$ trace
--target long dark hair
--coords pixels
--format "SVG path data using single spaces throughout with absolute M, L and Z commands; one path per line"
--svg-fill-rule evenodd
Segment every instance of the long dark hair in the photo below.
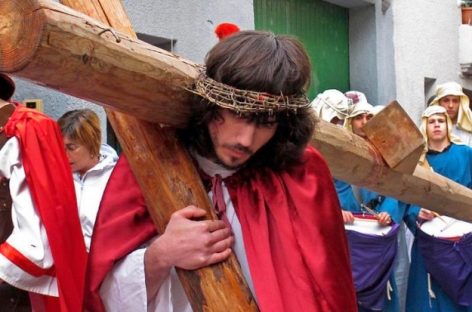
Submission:
M 226 38 L 213 47 L 207 55 L 206 60 L 206 72 L 207 76 L 217 81 L 239 89 L 275 94 L 282 94 L 287 96 L 304 94 L 309 85 L 311 72 L 310 61 L 304 48 L 298 40 L 289 36 L 277 36 L 269 32 L 253 31 L 242 31 Z M 267 168 L 282 170 L 288 166 L 299 162 L 304 149 L 311 137 L 315 126 L 315 118 L 310 108 L 306 107 L 291 111 L 284 111 L 275 113 L 275 118 L 278 123 L 276 132 L 270 141 L 258 151 L 245 165 L 246 167 Z M 201 98 L 196 95 L 193 105 L 193 114 L 188 128 L 179 131 L 179 135 L 186 145 L 195 150 L 200 154 L 207 157 L 214 156 L 213 145 L 209 135 L 207 126 L 209 122 L 219 117 L 218 112 L 221 108 Z M 269 118 L 268 113 L 258 113 L 243 116 L 259 123 L 265 123 Z

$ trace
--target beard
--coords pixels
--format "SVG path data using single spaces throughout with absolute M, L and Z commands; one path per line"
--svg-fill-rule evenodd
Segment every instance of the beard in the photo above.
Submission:
M 219 165 L 225 169 L 230 170 L 237 170 L 244 166 L 245 162 L 241 164 L 233 165 L 229 165 L 224 162 L 219 157 L 215 155 L 215 157 L 213 160 L 215 163 Z
M 253 155 L 253 152 L 248 148 L 238 144 L 224 144 L 220 147 L 227 149 L 235 150 L 248 156 L 248 158 L 242 162 L 241 162 L 239 157 L 228 155 L 229 160 L 225 161 L 217 154 L 213 146 L 212 153 L 212 160 L 219 165 L 226 169 L 231 170 L 235 170 L 245 166 Z

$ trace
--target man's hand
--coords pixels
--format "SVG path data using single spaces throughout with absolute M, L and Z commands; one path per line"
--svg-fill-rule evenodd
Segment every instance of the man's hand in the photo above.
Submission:
M 354 222 L 354 216 L 351 211 L 342 210 L 342 214 L 344 223 L 347 224 L 353 224 Z
M 146 250 L 144 258 L 147 292 L 148 290 L 148 298 L 152 298 L 156 295 L 159 288 L 173 266 L 189 270 L 198 269 L 205 266 L 220 262 L 228 258 L 231 253 L 231 247 L 234 241 L 231 230 L 220 220 L 208 220 L 196 221 L 196 219 L 203 217 L 207 213 L 203 209 L 193 206 L 189 206 L 172 214 L 169 222 L 163 234 L 156 239 Z
M 225 260 L 231 254 L 231 247 L 234 241 L 231 231 L 222 220 L 213 220 L 195 221 L 194 219 L 203 217 L 206 213 L 205 210 L 192 206 L 190 206 L 173 213 L 164 233 L 149 247 L 160 252 L 158 256 L 163 264 L 169 267 L 174 266 L 189 270 L 197 269 L 215 263 Z

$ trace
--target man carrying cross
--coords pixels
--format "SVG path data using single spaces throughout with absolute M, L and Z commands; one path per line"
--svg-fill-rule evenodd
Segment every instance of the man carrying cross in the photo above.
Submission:
M 155 234 L 136 185 L 125 159 L 121 159 L 112 175 L 101 205 L 92 241 L 89 268 L 90 292 L 87 296 L 87 308 L 96 311 L 101 309 L 139 311 L 153 310 L 180 311 L 191 310 L 187 299 L 175 276 L 174 267 L 191 270 L 200 268 L 225 260 L 232 251 L 236 254 L 247 282 L 262 311 L 354 311 L 356 306 L 343 223 L 331 176 L 323 159 L 316 150 L 307 146 L 315 125 L 309 103 L 304 94 L 310 79 L 310 65 L 305 50 L 296 39 L 264 32 L 242 31 L 221 41 L 208 53 L 205 71 L 196 82 L 192 124 L 179 135 L 194 158 L 221 221 L 198 220 L 206 213 L 196 206 L 186 207 L 173 214 L 165 231 L 148 243 Z M 132 220 L 124 220 L 121 208 Z M 133 206 L 120 204 L 133 202 Z

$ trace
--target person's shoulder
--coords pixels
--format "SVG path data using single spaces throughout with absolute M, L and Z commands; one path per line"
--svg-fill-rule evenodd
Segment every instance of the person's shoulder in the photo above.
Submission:
M 44 133 L 56 132 L 60 131 L 55 120 L 41 112 L 26 107 L 21 104 L 14 102 L 11 103 L 15 105 L 15 109 L 5 126 L 5 133 L 9 136 L 21 136 L 27 133 L 33 133 L 39 130 Z
M 325 176 L 332 179 L 328 166 L 325 159 L 318 150 L 313 147 L 314 146 L 308 145 L 305 149 L 302 155 L 299 163 L 295 166 L 294 171 L 298 171 L 302 170 L 308 173 Z
M 21 104 L 15 103 L 16 107 L 15 115 L 16 114 L 22 116 L 24 116 L 24 120 L 26 120 L 29 122 L 50 123 L 55 123 L 55 121 L 49 116 L 44 113 L 34 109 L 28 108 L 24 106 Z
M 469 145 L 463 145 L 463 150 L 464 148 L 471 157 L 472 157 L 472 147 Z
M 111 146 L 105 143 L 102 143 L 100 147 L 100 154 L 116 163 L 119 157 L 115 149 Z
M 461 144 L 451 143 L 451 149 L 456 150 L 464 151 L 466 152 L 470 152 L 472 151 L 472 147 L 466 144 Z
M 472 160 L 472 147 L 468 145 L 464 144 L 458 144 L 452 143 L 451 149 L 450 149 L 452 153 L 459 156 L 460 157 L 466 157 Z
M 317 149 L 310 145 L 308 145 L 305 149 L 302 156 L 302 160 L 303 162 L 319 164 L 327 166 L 326 161 L 319 151 Z

